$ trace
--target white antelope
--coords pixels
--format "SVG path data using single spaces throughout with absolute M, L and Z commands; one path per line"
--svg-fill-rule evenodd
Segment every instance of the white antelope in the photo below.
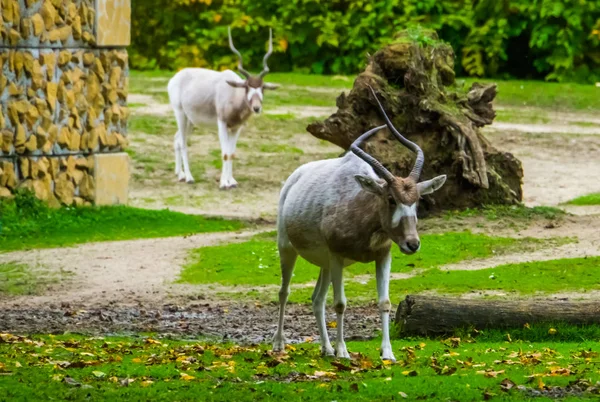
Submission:
M 241 79 L 237 74 L 230 70 L 216 71 L 200 68 L 186 68 L 177 73 L 168 83 L 168 94 L 177 122 L 178 130 L 174 138 L 175 160 L 175 172 L 179 180 L 193 183 L 194 179 L 190 171 L 187 148 L 187 135 L 191 133 L 193 127 L 202 123 L 217 123 L 223 163 L 220 181 L 220 189 L 227 189 L 237 187 L 237 181 L 233 178 L 232 161 L 235 155 L 237 141 L 244 124 L 253 113 L 258 114 L 262 111 L 263 89 L 276 89 L 279 85 L 263 82 L 263 78 L 269 71 L 267 60 L 273 51 L 271 30 L 269 37 L 269 49 L 263 59 L 263 71 L 257 75 L 252 75 L 243 68 L 242 56 L 234 46 L 229 28 L 229 44 L 231 49 L 238 57 L 238 69 L 245 79 Z
M 379 162 L 359 148 L 362 143 L 386 125 L 373 128 L 359 137 L 351 146 L 351 151 L 341 158 L 311 162 L 300 167 L 288 178 L 281 192 L 278 215 L 278 242 L 282 279 L 279 295 L 280 307 L 278 327 L 273 340 L 273 351 L 284 351 L 285 339 L 283 330 L 285 309 L 293 270 L 298 255 L 320 267 L 320 274 L 312 296 L 313 311 L 316 318 L 323 355 L 349 358 L 344 339 L 343 319 L 346 306 L 342 274 L 343 268 L 356 262 L 375 262 L 379 312 L 382 323 L 382 334 L 381 357 L 385 360 L 395 360 L 389 337 L 389 316 L 391 308 L 389 297 L 389 281 L 391 265 L 391 242 L 396 243 L 403 254 L 412 254 L 420 250 L 420 242 L 416 227 L 417 221 L 416 211 L 419 197 L 434 192 L 445 183 L 446 176 L 442 175 L 428 181 L 418 182 L 424 161 L 424 155 L 419 146 L 403 137 L 393 126 L 371 87 L 389 129 L 399 141 L 417 155 L 415 164 L 408 178 L 396 177 Z M 334 286 L 334 308 L 337 314 L 337 340 L 334 352 L 327 333 L 325 317 L 325 302 L 330 282 Z

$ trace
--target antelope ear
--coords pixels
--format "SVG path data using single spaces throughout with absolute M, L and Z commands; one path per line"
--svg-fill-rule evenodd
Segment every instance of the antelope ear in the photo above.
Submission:
M 245 88 L 246 86 L 246 81 L 232 81 L 228 80 L 226 81 L 231 87 L 238 88 Z
M 274 90 L 279 88 L 280 86 L 281 85 L 277 84 L 265 82 L 264 84 L 263 82 L 263 88 L 269 90 Z
M 354 177 L 359 184 L 362 188 L 364 190 L 377 195 L 382 196 L 386 193 L 387 187 L 387 183 L 382 180 L 376 180 L 368 176 L 360 175 L 355 175 Z
M 418 183 L 417 188 L 420 196 L 430 194 L 436 191 L 443 186 L 446 180 L 446 175 L 440 175 L 433 179 Z

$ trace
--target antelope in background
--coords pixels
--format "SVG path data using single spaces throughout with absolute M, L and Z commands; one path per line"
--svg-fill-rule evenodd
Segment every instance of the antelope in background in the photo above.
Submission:
M 258 114 L 262 111 L 263 89 L 276 89 L 278 85 L 262 81 L 269 70 L 267 61 L 273 50 L 271 29 L 269 37 L 269 49 L 263 59 L 263 70 L 259 75 L 253 75 L 244 69 L 241 53 L 234 47 L 229 27 L 229 44 L 232 52 L 238 56 L 238 69 L 245 79 L 241 79 L 237 74 L 230 70 L 220 72 L 202 68 L 186 68 L 177 73 L 168 83 L 168 91 L 170 102 L 176 117 L 178 129 L 174 140 L 175 160 L 176 164 L 175 172 L 179 180 L 193 183 L 194 179 L 190 171 L 187 148 L 187 138 L 196 124 L 217 122 L 223 164 L 220 181 L 220 189 L 229 189 L 237 186 L 237 181 L 233 178 L 232 163 L 235 154 L 237 141 L 244 124 L 252 114 Z
M 358 147 L 386 125 L 374 128 L 361 135 L 351 146 L 351 151 L 341 158 L 311 162 L 299 167 L 287 180 L 281 192 L 278 215 L 278 243 L 282 280 L 279 296 L 280 306 L 278 327 L 273 340 L 273 351 L 283 351 L 285 346 L 283 329 L 285 306 L 289 295 L 291 278 L 298 255 L 320 268 L 320 274 L 312 296 L 312 303 L 320 337 L 322 355 L 350 358 L 344 340 L 343 320 L 346 304 L 343 282 L 343 268 L 356 262 L 375 262 L 379 312 L 382 323 L 383 338 L 381 348 L 381 359 L 395 361 L 389 338 L 389 316 L 391 308 L 389 297 L 389 282 L 391 266 L 391 242 L 396 243 L 404 254 L 413 254 L 421 248 L 417 228 L 417 204 L 420 196 L 432 193 L 440 188 L 445 182 L 447 176 L 443 175 L 427 181 L 418 182 L 424 163 L 424 155 L 419 146 L 402 136 L 391 123 L 375 93 L 371 88 L 388 127 L 398 140 L 417 155 L 415 164 L 408 178 L 396 177 L 374 158 Z M 332 347 L 327 332 L 325 316 L 325 302 L 330 282 L 333 284 L 335 310 L 337 314 L 337 339 L 335 351 Z

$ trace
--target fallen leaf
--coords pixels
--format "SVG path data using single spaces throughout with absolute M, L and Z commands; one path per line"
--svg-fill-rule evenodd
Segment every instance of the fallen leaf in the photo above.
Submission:
M 23 366 L 22 365 L 20 362 L 16 361 L 15 363 L 15 367 L 19 368 Z
M 97 378 L 102 378 L 106 376 L 106 374 L 104 372 L 100 371 L 92 371 L 92 374 Z
M 180 375 L 181 379 L 183 379 L 185 381 L 190 381 L 194 379 L 195 379 L 195 377 L 190 375 L 186 373 L 181 372 Z
M 337 328 L 337 321 L 332 321 L 328 323 L 327 322 L 327 327 L 330 328 Z
M 147 380 L 143 381 L 139 384 L 143 387 L 147 387 L 154 383 L 155 382 L 150 380 Z
M 419 373 L 415 370 L 413 370 L 407 371 L 409 370 L 401 372 L 403 375 L 412 377 L 413 376 L 417 376 L 418 374 Z
M 351 371 L 351 367 L 349 367 L 340 362 L 336 361 L 332 361 L 331 364 L 333 366 L 339 371 Z
M 397 393 L 403 398 L 408 398 L 408 395 L 405 393 L 401 391 Z
M 516 384 L 511 380 L 507 378 L 506 378 L 501 381 L 500 386 L 502 391 L 508 391 L 516 386 Z
M 120 385 L 126 387 L 128 386 L 135 381 L 135 379 L 125 378 L 120 381 Z
M 64 377 L 63 381 L 67 384 L 69 385 L 78 387 L 82 384 L 72 378 L 70 377 Z
M 557 331 L 555 328 L 550 328 L 548 331 L 548 334 L 553 335 L 554 335 L 558 332 Z
M 483 370 L 475 372 L 477 373 L 475 374 L 483 374 L 485 377 L 490 378 L 495 378 L 500 374 L 504 374 L 505 372 L 505 370 L 496 371 L 490 369 L 483 371 Z

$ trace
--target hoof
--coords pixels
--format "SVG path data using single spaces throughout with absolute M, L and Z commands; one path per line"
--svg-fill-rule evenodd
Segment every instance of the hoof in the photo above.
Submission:
M 192 179 L 190 180 L 186 180 L 184 181 L 188 184 L 193 184 L 196 182 Z
M 186 182 L 186 179 L 184 178 L 180 178 L 179 177 L 178 182 Z

